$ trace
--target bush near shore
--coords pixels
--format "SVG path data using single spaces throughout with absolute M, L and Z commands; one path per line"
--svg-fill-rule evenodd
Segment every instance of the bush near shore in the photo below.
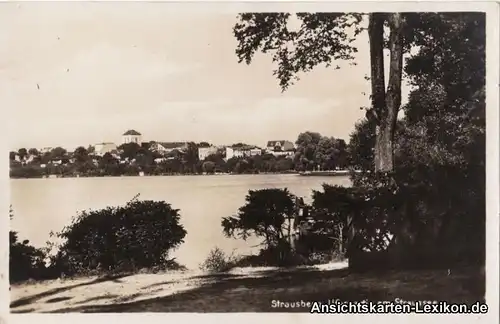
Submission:
M 168 252 L 179 246 L 184 240 L 186 232 L 180 222 L 179 210 L 173 209 L 168 203 L 153 201 L 132 201 L 125 206 L 82 212 L 73 219 L 72 223 L 55 236 L 63 242 L 49 246 L 45 249 L 36 249 L 24 241 L 22 245 L 16 241 L 16 233 L 11 232 L 10 277 L 12 282 L 30 279 L 51 279 L 63 276 L 73 276 L 92 275 L 119 272 L 136 272 L 142 269 L 157 271 L 180 267 L 175 260 L 168 257 Z M 55 247 L 55 253 L 50 253 Z

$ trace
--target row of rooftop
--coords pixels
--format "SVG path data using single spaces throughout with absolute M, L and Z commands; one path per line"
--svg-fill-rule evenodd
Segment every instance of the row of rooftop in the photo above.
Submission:
M 295 146 L 292 141 L 284 140 L 272 140 L 267 142 L 266 147 L 263 149 L 259 147 L 239 144 L 228 146 L 215 146 L 208 144 L 205 146 L 198 147 L 199 160 L 203 160 L 210 155 L 218 152 L 221 150 L 225 150 L 226 160 L 235 157 L 252 156 L 259 155 L 265 152 L 270 153 L 276 156 L 290 156 L 294 154 Z M 188 142 L 159 142 L 153 141 L 149 147 L 150 150 L 164 154 L 175 150 L 184 151 L 188 148 Z M 142 134 L 137 131 L 132 129 L 125 132 L 122 136 L 122 144 L 135 143 L 142 145 L 143 141 Z M 104 154 L 117 148 L 115 143 L 102 143 L 95 146 L 95 150 L 100 154 Z
M 240 157 L 260 155 L 266 153 L 276 156 L 293 156 L 295 150 L 295 146 L 293 142 L 286 140 L 275 140 L 268 141 L 265 148 L 261 148 L 253 145 L 239 144 L 217 146 L 202 142 L 198 144 L 198 154 L 199 160 L 203 161 L 210 155 L 223 152 L 225 153 L 225 159 L 227 160 L 233 157 Z M 122 136 L 121 144 L 135 143 L 142 147 L 146 143 L 149 150 L 164 155 L 174 151 L 185 152 L 188 148 L 190 142 L 169 142 L 143 141 L 142 134 L 134 130 L 128 130 Z M 119 150 L 119 144 L 111 142 L 104 142 L 93 145 L 94 149 L 94 154 L 98 156 L 102 156 L 107 153 L 115 155 Z M 52 151 L 52 147 L 45 147 L 40 150 L 41 154 Z

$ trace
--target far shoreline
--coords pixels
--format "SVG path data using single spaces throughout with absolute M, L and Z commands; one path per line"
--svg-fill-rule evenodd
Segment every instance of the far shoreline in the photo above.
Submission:
M 145 177 L 164 177 L 179 176 L 177 177 L 186 176 L 251 176 L 274 175 L 290 175 L 310 177 L 312 176 L 331 177 L 336 177 L 349 176 L 350 172 L 349 170 L 339 170 L 335 171 L 317 171 L 301 172 L 297 171 L 291 172 L 270 172 L 248 173 L 221 173 L 199 174 L 165 174 L 151 175 L 153 174 L 145 175 L 147 174 L 141 175 L 140 174 L 134 175 L 113 175 L 91 176 L 63 176 L 53 175 L 38 177 L 8 177 L 12 180 L 33 179 L 46 179 L 79 178 L 121 178 L 125 177 L 129 178 L 136 177 L 140 178 Z

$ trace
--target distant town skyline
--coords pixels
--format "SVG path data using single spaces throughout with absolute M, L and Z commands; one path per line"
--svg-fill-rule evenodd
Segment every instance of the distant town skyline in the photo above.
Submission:
M 165 140 L 151 139 L 145 138 L 143 134 L 139 132 L 142 138 L 141 143 L 186 143 L 193 142 L 199 144 L 204 142 L 209 144 L 213 146 L 229 146 L 241 143 L 262 148 L 265 148 L 269 142 L 288 141 L 294 144 L 299 134 L 295 138 L 291 139 L 283 138 L 276 139 L 276 138 L 267 140 L 263 143 L 243 142 L 245 141 L 233 142 L 217 143 L 204 140 L 197 141 L 187 140 Z M 24 149 L 28 150 L 34 148 L 38 150 L 43 149 L 60 147 L 68 150 L 72 151 L 78 147 L 82 147 L 87 148 L 90 146 L 95 146 L 101 144 L 116 144 L 117 147 L 123 144 L 128 144 L 123 142 L 123 138 L 124 134 L 121 134 L 119 140 L 114 141 L 108 140 L 92 143 L 83 143 L 75 146 L 67 147 L 63 145 L 58 144 L 54 145 L 36 146 L 31 145 L 15 147 L 11 147 L 10 150 L 16 152 L 20 149 Z M 342 138 L 347 141 L 348 143 L 348 138 Z M 327 134 L 321 134 L 324 136 L 328 136 Z M 335 137 L 340 139 L 341 137 Z
M 0 96 L 9 113 L 9 149 L 62 146 L 68 149 L 103 142 L 119 142 L 124 131 L 134 129 L 142 133 L 145 141 L 204 141 L 222 146 L 240 142 L 263 146 L 269 140 L 296 140 L 298 133 L 311 131 L 347 140 L 356 122 L 365 116 L 360 107 L 369 105 L 370 84 L 364 77 L 369 74 L 368 40 L 365 34 L 356 41 L 359 49 L 355 67 L 339 60 L 340 70 L 319 67 L 306 75 L 283 94 L 272 72 L 273 64 L 270 56 L 258 55 L 252 65 L 238 64 L 235 53 L 236 43 L 232 31 L 237 13 L 172 13 L 172 3 L 88 3 L 52 2 L 0 3 L 1 46 L 0 65 L 4 91 Z M 404 88 L 404 100 L 408 89 Z

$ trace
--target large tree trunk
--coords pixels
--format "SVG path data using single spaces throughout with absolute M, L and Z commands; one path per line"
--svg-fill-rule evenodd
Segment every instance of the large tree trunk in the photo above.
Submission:
M 375 163 L 375 171 L 386 171 L 393 166 L 392 160 L 387 153 L 390 149 L 392 150 L 390 135 L 385 126 L 385 120 L 387 115 L 386 108 L 385 78 L 384 75 L 384 58 L 383 54 L 384 46 L 384 23 L 386 18 L 386 14 L 380 13 L 372 13 L 369 17 L 369 23 L 368 30 L 370 47 L 371 73 L 371 97 L 372 105 L 369 116 L 375 121 L 376 125 Z
M 387 136 L 386 128 L 382 127 L 386 109 L 384 67 L 384 55 L 383 57 L 384 41 L 383 37 L 384 31 L 384 23 L 386 19 L 386 14 L 382 13 L 371 13 L 369 17 L 368 36 L 369 34 L 371 69 L 371 88 L 372 92 L 371 96 L 372 106 L 367 112 L 367 118 L 371 121 L 375 122 L 376 126 L 375 165 L 375 171 L 383 171 L 393 166 L 392 159 L 385 159 L 387 150 L 392 150 L 392 141 L 386 141 Z M 359 256 L 361 251 L 359 246 L 355 243 L 356 229 L 354 215 L 349 215 L 347 222 L 348 229 L 347 236 L 348 243 L 347 248 L 350 269 L 352 264 L 356 263 L 355 259 Z
M 403 22 L 401 13 L 391 13 L 388 18 L 390 29 L 390 39 L 389 43 L 390 57 L 390 65 L 388 85 L 385 98 L 386 106 L 386 114 L 384 119 L 381 123 L 381 130 L 379 142 L 382 143 L 380 154 L 379 171 L 392 171 L 394 167 L 393 148 L 394 136 L 397 118 L 401 103 L 401 91 L 403 60 L 403 50 L 402 27 Z
M 392 171 L 394 167 L 394 156 L 393 152 L 395 127 L 398 113 L 401 103 L 402 59 L 403 59 L 402 36 L 402 17 L 400 13 L 385 14 L 381 13 L 371 13 L 370 17 L 368 30 L 370 45 L 371 73 L 372 103 L 371 111 L 369 116 L 375 119 L 376 125 L 375 164 L 375 171 L 388 172 Z M 387 91 L 385 89 L 383 41 L 384 23 L 387 19 L 390 26 L 390 38 L 389 42 L 390 58 L 390 64 L 389 77 Z
M 389 48 L 390 52 L 390 62 L 389 79 L 386 96 L 386 110 L 387 114 L 382 122 L 380 127 L 382 131 L 380 135 L 381 150 L 380 155 L 385 162 L 379 165 L 380 171 L 390 171 L 394 168 L 393 157 L 393 143 L 397 117 L 401 103 L 401 91 L 403 60 L 403 50 L 402 27 L 403 21 L 401 13 L 393 13 L 388 16 L 388 20 L 390 28 Z M 399 230 L 394 233 L 393 247 L 395 252 L 391 257 L 391 261 L 398 266 L 408 265 L 408 261 L 411 260 L 415 241 L 415 236 L 411 225 L 410 218 L 411 208 L 408 208 L 407 215 L 403 218 L 402 223 L 398 226 Z
M 401 103 L 401 91 L 403 56 L 402 25 L 403 21 L 401 13 L 370 13 L 368 30 L 370 46 L 372 106 L 367 112 L 367 118 L 375 122 L 376 126 L 376 138 L 374 158 L 376 172 L 391 172 L 394 168 L 394 138 L 397 116 Z M 350 216 L 348 220 L 348 247 L 350 267 L 360 261 L 355 259 L 363 258 L 361 249 L 354 243 L 356 234 L 354 217 Z M 390 57 L 389 76 L 387 90 L 385 88 L 384 65 L 384 24 L 387 20 L 391 29 L 389 43 Z M 408 236 L 404 230 L 400 233 L 395 233 L 396 238 L 393 242 L 405 241 Z M 406 229 L 408 224 L 404 224 L 401 229 Z

